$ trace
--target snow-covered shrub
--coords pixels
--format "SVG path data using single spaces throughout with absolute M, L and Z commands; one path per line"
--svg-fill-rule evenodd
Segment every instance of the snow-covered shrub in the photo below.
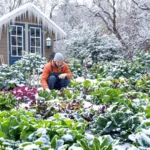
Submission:
M 82 70 L 82 66 L 80 60 L 72 58 L 69 62 L 69 67 L 73 75 L 74 78 L 75 76 L 75 78 L 79 76 L 82 76 L 83 74 Z
M 66 45 L 67 45 L 66 49 L 70 52 L 69 55 L 82 60 L 86 57 L 88 57 L 88 59 L 91 59 L 96 63 L 100 61 L 106 60 L 110 61 L 120 59 L 122 53 L 120 52 L 124 49 L 123 48 L 120 43 L 113 34 L 109 35 L 105 35 L 101 33 L 99 28 L 92 28 L 87 25 L 82 25 L 84 26 L 80 26 L 71 31 L 69 39 L 65 41 Z
M 16 69 L 25 74 L 30 72 L 31 74 L 33 70 L 34 69 L 39 72 L 42 72 L 43 69 L 45 64 L 46 64 L 46 58 L 42 57 L 41 55 L 37 54 L 29 53 L 31 54 L 25 54 L 22 59 L 19 60 L 14 63 L 11 67 L 12 69 Z
M 41 55 L 35 54 L 25 54 L 23 58 L 17 61 L 10 67 L 7 65 L 1 65 L 0 68 L 0 90 L 5 89 L 11 89 L 15 87 L 15 86 L 26 85 L 27 83 L 27 77 L 28 73 L 32 75 L 33 69 L 39 73 L 41 73 L 43 69 L 45 64 L 46 64 L 46 58 L 42 57 Z
M 1 65 L 0 68 L 0 90 L 5 89 L 11 89 L 18 85 L 19 86 L 21 84 L 25 84 L 24 74 L 21 72 L 19 70 L 10 68 L 8 65 Z
M 25 82 L 25 85 L 29 85 L 28 84 L 30 85 L 29 81 L 32 80 L 33 77 L 32 76 L 33 74 L 37 74 L 40 75 L 42 73 L 44 66 L 46 63 L 46 58 L 42 57 L 41 55 L 37 54 L 29 53 L 31 54 L 26 54 L 23 56 L 24 57 L 14 63 L 11 67 L 12 70 L 16 70 L 22 73 L 23 73 Z

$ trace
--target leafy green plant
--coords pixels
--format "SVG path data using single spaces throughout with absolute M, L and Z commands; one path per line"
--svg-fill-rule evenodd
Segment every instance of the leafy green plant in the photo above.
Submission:
M 17 101 L 15 97 L 14 99 L 14 96 L 10 93 L 8 93 L 0 92 L 0 108 L 1 112 L 3 110 L 10 110 L 14 108 L 16 105 L 17 107 Z
M 138 92 L 139 91 L 146 93 L 150 95 L 150 75 L 147 74 L 147 75 L 140 76 L 142 77 L 140 79 L 136 81 L 135 88 Z
M 125 111 L 129 110 L 133 112 L 135 114 L 139 113 L 143 113 L 145 109 L 145 108 L 149 102 L 147 99 L 137 99 L 139 98 L 132 100 L 133 99 L 129 99 L 123 98 L 125 99 L 120 99 L 119 102 L 115 103 L 116 105 L 120 106 L 121 105 L 125 110 Z
M 133 140 L 133 145 L 137 147 L 135 148 L 138 148 L 142 150 L 148 149 L 150 146 L 150 140 L 149 129 L 142 129 L 142 130 L 136 133 L 129 135 L 129 138 L 132 142 Z
M 77 89 L 73 90 L 64 89 L 59 95 L 59 99 L 58 97 L 59 100 L 67 101 L 72 102 L 70 103 L 76 102 L 78 95 L 79 97 L 80 91 L 76 90 Z M 80 100 L 80 99 L 79 98 L 79 100 Z
M 48 148 L 55 148 L 55 149 L 63 145 L 68 144 L 68 146 L 71 146 L 71 144 L 76 142 L 76 140 L 79 140 L 84 137 L 85 128 L 87 124 L 83 123 L 74 122 L 73 120 L 67 118 L 63 118 L 58 114 L 54 115 L 51 119 L 52 120 L 41 120 L 34 118 L 34 114 L 30 112 L 12 110 L 9 112 L 4 111 L 0 113 L 0 138 L 1 136 L 0 144 L 1 146 L 18 147 L 23 148 L 27 146 L 32 146 L 43 149 L 47 147 Z M 10 141 L 11 139 L 11 143 L 6 144 L 6 142 Z M 70 138 L 74 139 L 70 141 Z M 62 144 L 59 143 L 61 142 Z M 12 145 L 10 144 L 13 143 Z
M 111 136 L 107 135 L 106 136 L 98 137 L 99 138 L 95 137 L 92 139 L 90 139 L 84 138 L 79 141 L 78 140 L 78 144 L 84 149 L 82 150 L 112 150 L 113 147 L 117 142 L 112 139 Z
M 147 117 L 150 118 L 150 104 L 148 104 L 145 109 L 144 111 L 145 111 Z
M 128 135 L 132 134 L 140 124 L 139 115 L 137 114 L 135 114 L 129 110 L 125 110 L 127 109 L 125 107 L 114 105 L 116 106 L 111 106 L 107 112 L 106 112 L 102 115 L 98 116 L 92 124 L 92 129 L 91 129 L 94 133 L 98 133 L 101 135 L 110 134 L 114 139 L 118 139 L 118 138 L 122 141 L 127 141 L 128 139 Z
M 39 96 L 38 99 L 43 100 L 47 100 L 45 101 L 49 100 L 52 100 L 53 98 L 52 93 L 45 90 L 40 90 L 38 96 Z
M 96 104 L 111 104 L 111 103 L 119 101 L 120 98 L 120 94 L 122 94 L 122 91 L 119 89 L 110 88 L 106 87 L 101 87 L 103 88 L 99 88 L 90 93 L 92 96 L 93 97 L 92 102 Z
M 149 53 L 147 53 L 143 52 L 139 54 L 135 54 L 133 61 L 131 62 L 123 60 L 115 61 L 111 62 L 105 61 L 99 61 L 97 65 L 93 64 L 89 69 L 87 66 L 88 70 L 86 76 L 93 79 L 98 78 L 104 78 L 111 77 L 115 79 L 117 79 L 121 77 L 129 79 L 129 78 L 138 79 L 140 78 L 142 74 L 145 74 L 150 73 L 150 63 L 149 65 L 150 60 Z M 73 69 L 76 72 L 73 72 L 75 77 L 79 76 L 77 75 L 78 71 L 78 67 L 76 69 L 76 65 L 71 65 Z M 79 69 L 80 70 L 80 74 L 84 75 L 84 69 Z M 81 62 L 81 60 L 78 61 Z

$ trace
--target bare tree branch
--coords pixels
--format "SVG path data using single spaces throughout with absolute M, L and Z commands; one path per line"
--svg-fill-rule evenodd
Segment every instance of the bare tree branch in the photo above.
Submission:
M 117 30 L 116 27 L 116 11 L 115 4 L 115 0 L 113 0 L 113 8 L 112 6 L 113 12 L 113 21 L 112 19 L 113 25 L 113 30 L 116 31 Z
M 98 5 L 100 9 L 101 7 L 101 9 L 108 17 L 112 22 L 113 20 L 110 14 L 106 11 L 104 9 L 100 4 L 100 2 Z M 96 6 L 96 2 L 94 1 L 93 2 Z
M 93 4 L 101 9 L 101 10 L 104 14 L 106 16 L 103 16 L 101 12 L 93 12 L 91 9 L 84 5 L 80 5 L 81 8 L 82 6 L 89 10 L 89 12 L 93 13 L 95 17 L 97 17 L 101 18 L 101 19 L 105 24 L 108 30 L 114 33 L 123 46 L 125 46 L 127 50 L 128 48 L 120 34 L 118 30 L 117 31 L 116 22 L 116 11 L 115 4 L 115 0 L 112 1 L 112 5 L 109 0 L 107 0 L 107 4 L 108 2 L 110 6 L 111 4 L 112 11 L 112 15 L 102 6 L 100 2 L 98 4 L 97 2 L 93 0 Z M 113 26 L 110 26 L 109 21 L 111 21 L 112 25 Z M 105 19 L 106 18 L 108 19 Z
M 52 16 L 52 15 L 55 8 L 58 4 L 54 4 L 51 8 L 50 11 L 50 15 L 49 16 L 51 20 Z
M 134 0 L 131 1 L 138 6 L 138 8 L 142 9 L 143 10 L 148 10 L 149 12 L 150 8 L 150 7 L 146 6 L 148 5 L 144 5 L 144 7 L 143 7 L 138 4 L 139 3 Z
M 112 28 L 110 27 L 108 23 L 105 19 L 100 13 L 96 13 L 95 16 L 96 17 L 100 17 L 103 21 L 107 27 L 108 30 L 112 32 L 113 32 Z

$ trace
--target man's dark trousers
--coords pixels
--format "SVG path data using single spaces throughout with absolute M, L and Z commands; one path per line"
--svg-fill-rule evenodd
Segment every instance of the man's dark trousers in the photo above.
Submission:
M 50 90 L 54 89 L 59 90 L 62 88 L 66 88 L 70 82 L 70 79 L 64 78 L 66 79 L 59 79 L 59 77 L 58 76 L 62 73 L 53 73 L 55 72 L 51 73 L 51 74 L 48 78 L 48 85 Z

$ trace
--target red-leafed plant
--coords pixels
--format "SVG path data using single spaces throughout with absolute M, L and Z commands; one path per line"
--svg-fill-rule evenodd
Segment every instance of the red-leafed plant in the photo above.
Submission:
M 35 96 L 38 92 L 38 89 L 36 88 L 31 88 L 24 86 L 20 87 L 16 87 L 12 90 L 9 91 L 3 90 L 4 92 L 8 93 L 8 92 L 13 94 L 19 102 L 23 102 L 26 103 L 30 101 L 35 101 Z

